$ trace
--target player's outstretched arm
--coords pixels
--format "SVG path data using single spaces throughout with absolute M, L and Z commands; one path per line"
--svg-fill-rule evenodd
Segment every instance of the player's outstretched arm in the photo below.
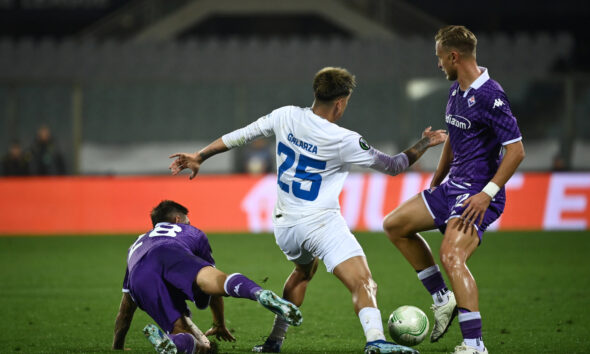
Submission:
M 130 327 L 133 317 L 135 311 L 137 306 L 129 294 L 130 293 L 125 292 L 122 297 L 118 313 L 116 318 L 115 325 L 114 336 L 113 340 L 112 349 L 119 350 L 124 349 L 124 344 L 126 335 Z
M 205 336 L 215 335 L 218 340 L 232 341 L 236 340 L 234 336 L 230 333 L 225 324 L 224 313 L 224 309 L 223 298 L 220 296 L 211 296 L 210 306 L 212 313 L 213 323 L 211 328 L 205 332 Z
M 369 153 L 372 155 L 373 161 L 369 167 L 383 173 L 394 176 L 402 172 L 419 158 L 429 147 L 437 145 L 446 140 L 446 132 L 443 130 L 431 131 L 431 127 L 429 127 L 422 133 L 422 139 L 413 146 L 407 149 L 403 152 L 393 156 L 384 153 L 372 147 L 369 149 Z
M 503 187 L 514 173 L 524 158 L 525 154 L 522 141 L 519 141 L 505 146 L 506 152 L 495 175 L 489 183 L 484 188 L 481 192 L 470 197 L 463 203 L 466 207 L 461 217 L 464 222 L 466 228 L 471 227 L 474 223 L 481 224 L 484 214 L 496 193 Z
M 427 127 L 422 134 L 422 139 L 417 142 L 416 144 L 409 148 L 404 151 L 408 158 L 409 165 L 411 165 L 419 159 L 424 153 L 428 148 L 438 145 L 446 141 L 447 137 L 447 134 L 445 130 L 440 130 L 432 131 L 431 128 L 433 127 Z
M 190 178 L 191 180 L 198 174 L 201 164 L 210 157 L 229 150 L 221 138 L 219 138 L 201 150 L 192 154 L 186 153 L 176 153 L 169 156 L 169 158 L 176 158 L 170 165 L 169 168 L 174 176 L 183 170 L 188 168 L 192 171 Z

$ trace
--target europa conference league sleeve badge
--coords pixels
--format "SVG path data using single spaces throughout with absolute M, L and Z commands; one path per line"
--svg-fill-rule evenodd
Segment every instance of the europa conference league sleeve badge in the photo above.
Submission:
M 370 148 L 370 146 L 366 140 L 362 137 L 361 136 L 359 140 L 359 144 L 361 148 L 361 149 L 365 150 L 369 150 Z

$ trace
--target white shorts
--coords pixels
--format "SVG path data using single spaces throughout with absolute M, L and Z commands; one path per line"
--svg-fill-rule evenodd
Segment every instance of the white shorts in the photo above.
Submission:
M 321 218 L 315 218 L 308 222 L 286 227 L 275 226 L 275 234 L 276 242 L 288 259 L 298 264 L 309 264 L 315 257 L 319 257 L 324 263 L 328 272 L 332 273 L 335 267 L 347 259 L 357 256 L 365 256 L 364 251 L 354 236 L 350 231 L 345 220 L 339 212 L 322 213 Z

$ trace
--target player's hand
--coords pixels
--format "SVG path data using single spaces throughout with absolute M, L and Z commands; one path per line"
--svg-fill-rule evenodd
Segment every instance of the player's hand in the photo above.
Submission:
M 235 341 L 236 339 L 231 333 L 225 326 L 218 326 L 214 325 L 213 327 L 208 330 L 205 334 L 207 336 L 215 335 L 217 340 L 231 341 Z
M 176 175 L 188 167 L 192 172 L 189 178 L 192 180 L 198 173 L 202 162 L 199 157 L 197 152 L 193 154 L 181 153 L 176 153 L 168 157 L 170 158 L 177 158 L 170 164 L 169 168 L 174 176 Z
M 465 200 L 463 204 L 465 207 L 464 211 L 461 216 L 466 231 L 470 229 L 475 222 L 479 227 L 483 220 L 485 212 L 489 206 L 492 198 L 488 194 L 481 192 L 472 196 Z
M 430 126 L 426 128 L 422 134 L 422 138 L 426 138 L 425 137 L 429 138 L 429 142 L 428 147 L 432 147 L 440 144 L 445 142 L 448 136 L 446 130 L 439 130 L 431 131 L 432 127 Z

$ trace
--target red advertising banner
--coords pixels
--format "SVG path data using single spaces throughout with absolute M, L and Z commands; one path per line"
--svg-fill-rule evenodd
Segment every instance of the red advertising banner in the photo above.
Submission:
M 207 232 L 260 232 L 273 230 L 271 217 L 276 197 L 276 175 L 258 176 L 202 175 L 191 181 L 186 177 L 90 177 L 0 178 L 0 194 L 2 201 L 0 208 L 0 234 L 34 235 L 141 233 L 150 228 L 149 211 L 162 199 L 171 199 L 189 207 L 191 223 Z M 507 184 L 507 205 L 501 218 L 489 227 L 493 230 L 519 230 L 588 229 L 590 225 L 590 173 L 517 173 Z M 382 231 L 382 218 L 401 203 L 427 187 L 432 175 L 423 173 L 407 173 L 394 177 L 377 174 L 351 174 L 346 181 L 340 200 L 343 214 L 352 230 Z

